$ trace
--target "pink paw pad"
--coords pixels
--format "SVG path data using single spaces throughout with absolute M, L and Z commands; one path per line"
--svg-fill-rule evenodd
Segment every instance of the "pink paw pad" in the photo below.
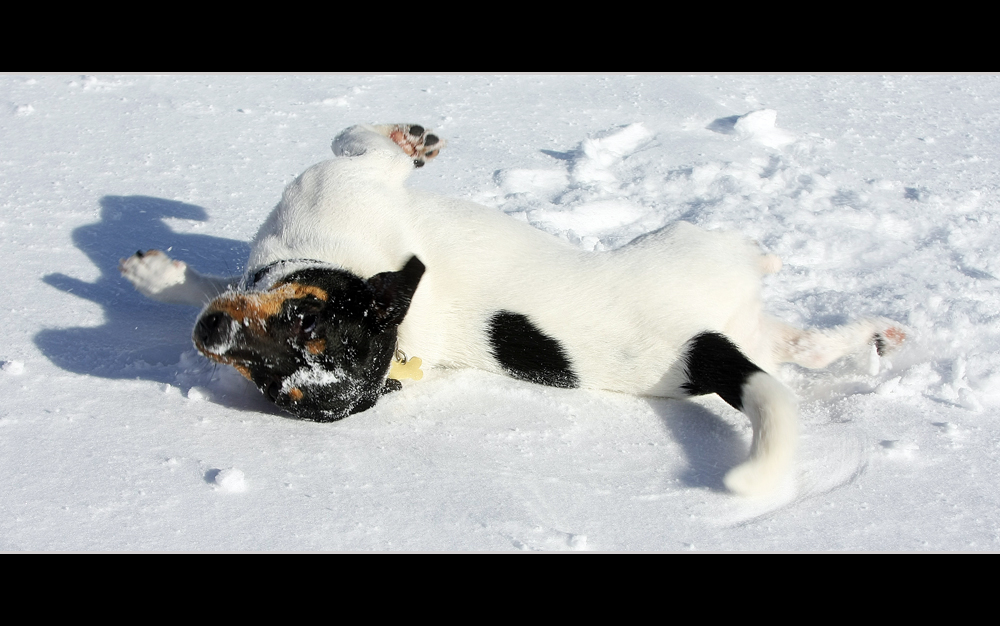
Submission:
M 898 327 L 890 327 L 877 333 L 874 337 L 874 341 L 878 355 L 883 356 L 894 351 L 902 345 L 906 338 L 906 334 L 904 330 Z
M 444 146 L 446 142 L 438 136 L 422 126 L 414 124 L 397 124 L 391 128 L 388 135 L 408 156 L 413 157 L 414 167 L 422 167 L 427 161 L 436 157 Z

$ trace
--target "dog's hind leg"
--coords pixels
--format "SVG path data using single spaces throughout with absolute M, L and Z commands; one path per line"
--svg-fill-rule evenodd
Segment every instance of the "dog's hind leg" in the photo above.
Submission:
M 441 149 L 445 147 L 446 141 L 422 126 L 414 124 L 393 124 L 373 126 L 379 133 L 384 134 L 400 147 L 407 155 L 413 158 L 414 166 L 419 168 L 439 154 Z
M 385 124 L 383 125 L 359 125 L 348 128 L 335 138 L 332 145 L 333 153 L 338 156 L 360 156 L 375 151 L 388 151 L 397 153 L 401 151 L 412 160 L 414 167 L 421 167 L 428 161 L 436 157 L 447 142 L 428 129 L 418 124 Z
M 230 280 L 220 277 L 202 275 L 188 267 L 186 263 L 172 259 L 158 249 L 145 252 L 139 251 L 130 257 L 120 260 L 119 268 L 123 276 L 131 282 L 141 294 L 157 301 L 174 304 L 182 304 L 201 307 L 230 287 Z
M 726 474 L 723 481 L 730 490 L 743 495 L 760 495 L 772 490 L 788 473 L 792 466 L 797 442 L 798 407 L 793 394 L 783 385 L 748 359 L 735 344 L 722 334 L 706 331 L 694 337 L 684 358 L 686 369 L 686 381 L 680 387 L 691 396 L 715 393 L 750 419 L 753 432 L 749 459 Z
M 772 350 L 774 358 L 779 362 L 791 362 L 810 369 L 823 368 L 842 357 L 862 350 L 867 345 L 874 344 L 879 355 L 884 356 L 898 348 L 906 338 L 906 331 L 901 325 L 884 318 L 866 318 L 847 324 L 827 329 L 799 329 L 767 317 L 764 321 L 773 341 Z

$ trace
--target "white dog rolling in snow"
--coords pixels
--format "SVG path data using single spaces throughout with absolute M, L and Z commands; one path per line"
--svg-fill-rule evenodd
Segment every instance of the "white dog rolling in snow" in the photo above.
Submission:
M 410 356 L 432 367 L 473 367 L 545 385 L 603 389 L 638 395 L 681 398 L 714 392 L 749 418 L 754 432 L 748 460 L 728 472 L 724 483 L 737 494 L 768 493 L 789 473 L 797 444 L 797 405 L 792 393 L 771 375 L 782 361 L 816 369 L 873 343 L 880 354 L 897 347 L 905 337 L 902 327 L 886 319 L 865 319 L 827 330 L 798 330 L 762 313 L 760 276 L 779 270 L 781 262 L 738 234 L 706 231 L 682 222 L 648 234 L 613 252 L 585 252 L 497 211 L 469 202 L 408 189 L 404 183 L 412 171 L 438 155 L 445 142 L 420 125 L 354 125 L 333 140 L 334 159 L 312 166 L 289 186 L 253 241 L 248 274 L 238 283 L 203 275 L 155 250 L 122 260 L 121 271 L 144 295 L 157 300 L 205 307 L 194 329 L 194 343 L 207 358 L 234 366 L 280 408 L 303 420 L 333 421 L 373 406 L 381 395 L 401 388 L 399 368 Z

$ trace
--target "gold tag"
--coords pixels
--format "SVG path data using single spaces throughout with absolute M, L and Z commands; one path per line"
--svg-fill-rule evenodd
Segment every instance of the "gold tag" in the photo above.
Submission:
M 422 361 L 419 357 L 411 357 L 404 362 L 394 359 L 391 363 L 388 378 L 398 380 L 407 379 L 411 379 L 418 381 L 422 378 L 424 374 L 420 369 Z

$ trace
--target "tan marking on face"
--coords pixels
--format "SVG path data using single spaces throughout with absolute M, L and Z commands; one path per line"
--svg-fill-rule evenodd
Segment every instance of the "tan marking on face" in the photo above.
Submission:
M 248 368 L 244 366 L 234 363 L 230 363 L 234 368 L 239 373 L 247 379 L 253 382 L 251 374 Z
M 316 286 L 305 285 L 298 283 L 290 283 L 280 282 L 275 285 L 273 289 L 291 287 L 295 295 L 291 296 L 297 298 L 303 298 L 308 295 L 312 295 L 318 299 L 324 301 L 328 301 L 328 295 L 326 291 Z
M 322 288 L 291 282 L 293 283 L 280 283 L 268 291 L 248 293 L 227 293 L 218 297 L 210 303 L 205 313 L 222 312 L 240 324 L 253 327 L 254 332 L 263 330 L 266 319 L 280 313 L 284 302 L 290 299 L 300 299 L 311 295 L 326 302 L 328 295 Z
M 306 343 L 305 346 L 309 352 L 309 353 L 314 355 L 322 353 L 326 347 L 326 339 L 317 339 Z
M 302 391 L 298 388 L 291 388 L 288 393 L 291 400 L 296 402 L 302 399 L 303 395 Z

